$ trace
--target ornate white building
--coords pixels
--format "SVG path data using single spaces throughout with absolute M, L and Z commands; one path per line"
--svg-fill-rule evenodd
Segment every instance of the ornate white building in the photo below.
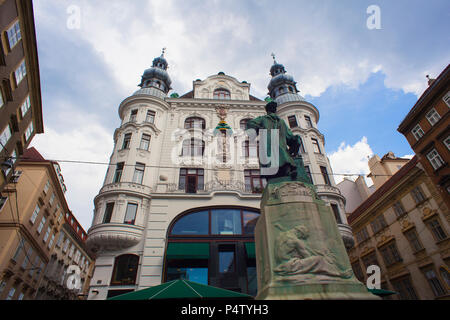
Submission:
M 88 234 L 88 245 L 98 254 L 88 299 L 103 299 L 119 294 L 152 286 L 181 277 L 206 284 L 256 295 L 256 273 L 253 229 L 259 214 L 260 193 L 266 182 L 259 176 L 256 144 L 250 143 L 243 130 L 247 120 L 265 114 L 265 102 L 250 95 L 250 84 L 220 72 L 205 79 L 193 81 L 193 90 L 179 97 L 175 94 L 168 96 L 171 84 L 164 55 L 154 59 L 153 66 L 144 72 L 139 89 L 119 105 L 120 126 L 114 133 L 114 148 L 103 186 L 94 200 L 95 206 L 93 222 Z M 302 136 L 303 144 L 301 151 L 305 165 L 320 197 L 332 206 L 345 244 L 350 248 L 353 244 L 353 237 L 345 215 L 345 200 L 335 185 L 330 164 L 324 150 L 324 137 L 317 128 L 319 110 L 299 95 L 294 79 L 285 72 L 284 66 L 275 62 L 270 70 L 272 78 L 268 86 L 270 97 L 278 103 L 278 115 L 284 119 L 294 133 Z

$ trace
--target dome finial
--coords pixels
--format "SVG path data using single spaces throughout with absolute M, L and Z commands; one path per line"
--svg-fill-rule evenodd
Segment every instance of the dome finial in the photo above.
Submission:
M 275 54 L 273 53 L 271 53 L 272 58 L 273 56 L 274 64 L 276 64 L 277 63 L 275 59 Z
M 164 57 L 164 54 L 166 50 L 166 47 L 164 47 L 163 46 L 162 51 L 161 57 Z

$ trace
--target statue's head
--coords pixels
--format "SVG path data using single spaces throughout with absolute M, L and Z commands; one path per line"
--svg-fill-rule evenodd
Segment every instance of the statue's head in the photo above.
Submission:
M 274 101 L 270 101 L 272 102 L 267 103 L 265 107 L 265 109 L 268 114 L 271 113 L 276 113 L 277 107 L 277 103 Z

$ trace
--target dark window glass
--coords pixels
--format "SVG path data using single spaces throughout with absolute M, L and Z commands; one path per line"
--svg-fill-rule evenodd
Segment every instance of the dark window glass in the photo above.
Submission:
M 123 142 L 122 149 L 129 149 L 130 145 L 131 139 L 132 134 L 130 133 L 126 133 L 128 134 L 125 134 Z
M 231 235 L 242 234 L 241 225 L 241 217 L 239 209 L 216 209 L 211 211 L 211 233 L 218 235 Z
M 427 222 L 427 224 L 431 230 L 436 241 L 441 241 L 447 238 L 447 236 L 445 232 L 442 228 L 438 220 L 438 219 L 435 218 Z
M 137 117 L 137 113 L 138 111 L 139 110 L 135 109 L 131 111 L 130 117 L 129 121 L 132 122 L 136 122 Z
M 199 190 L 203 190 L 204 188 L 204 170 L 202 169 L 180 169 L 179 188 L 179 190 L 185 190 L 186 193 L 196 193 L 198 189 Z
M 145 121 L 149 123 L 154 123 L 155 117 L 155 112 L 150 110 L 147 111 L 146 119 Z
M 309 116 L 305 115 L 304 117 L 306 121 L 307 125 L 307 128 L 311 128 L 313 127 L 311 119 Z
M 299 140 L 300 144 L 298 153 L 300 154 L 302 153 L 306 153 L 303 142 L 303 138 L 302 140 L 301 136 Z
M 218 251 L 219 257 L 219 272 L 220 274 L 224 274 L 228 273 L 235 272 L 236 264 L 235 262 L 236 258 L 235 246 L 234 244 L 232 245 L 219 245 L 219 253 Z
M 245 184 L 245 190 L 248 192 L 257 193 L 261 193 L 266 186 L 267 182 L 265 178 L 261 178 L 259 170 L 244 170 Z
M 112 203 L 107 203 L 104 216 L 103 223 L 110 223 L 114 206 L 114 202 L 110 202 Z
M 336 221 L 338 224 L 342 224 L 342 221 L 340 215 L 339 209 L 337 205 L 335 204 L 331 204 L 332 210 L 334 214 Z
M 200 211 L 194 213 L 188 214 L 179 219 L 174 225 L 171 232 L 172 235 L 209 235 L 209 220 L 208 215 L 209 217 L 208 211 Z
M 170 281 L 179 279 L 183 279 L 203 284 L 208 285 L 208 260 L 203 260 L 169 260 L 169 265 L 167 271 L 167 281 Z
M 313 184 L 312 176 L 310 170 L 309 166 L 305 166 L 305 169 L 306 173 L 308 176 L 310 180 L 311 184 Z
M 205 147 L 205 142 L 199 139 L 191 138 L 192 139 L 187 139 L 183 141 L 182 150 L 182 156 L 203 156 Z
M 117 183 L 121 181 L 122 172 L 123 172 L 124 163 L 122 161 L 121 163 L 117 163 L 116 168 L 116 169 L 113 181 L 115 183 Z
M 312 143 L 313 145 L 313 149 L 315 153 L 321 154 L 321 151 L 319 145 L 318 140 L 314 138 L 311 138 Z
M 131 285 L 135 284 L 139 259 L 139 257 L 135 255 L 123 255 L 116 258 L 115 262 L 113 275 L 111 281 L 111 285 Z
M 290 128 L 293 128 L 298 127 L 297 121 L 295 116 L 293 114 L 292 116 L 288 116 L 288 121 Z
M 414 229 L 407 231 L 405 234 L 406 237 L 410 243 L 411 246 L 414 252 L 417 252 L 423 249 L 423 247 L 418 237 L 415 229 Z
M 140 149 L 148 151 L 151 138 L 151 136 L 146 134 L 143 134 L 142 137 L 140 144 Z
M 416 300 L 418 299 L 409 277 L 410 276 L 408 276 L 401 279 L 392 280 L 391 282 L 393 286 L 395 291 L 398 292 L 398 298 L 401 300 Z
M 320 168 L 324 181 L 325 184 L 327 185 L 331 185 L 331 184 L 328 173 L 326 167 L 320 166 Z

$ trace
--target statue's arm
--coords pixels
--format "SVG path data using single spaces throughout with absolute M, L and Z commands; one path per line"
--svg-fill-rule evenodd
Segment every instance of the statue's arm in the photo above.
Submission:
M 299 135 L 294 135 L 290 129 L 284 121 L 283 120 L 283 124 L 285 128 L 286 136 L 286 142 L 289 148 L 289 152 L 293 155 L 297 155 L 298 153 L 301 142 L 300 137 Z

